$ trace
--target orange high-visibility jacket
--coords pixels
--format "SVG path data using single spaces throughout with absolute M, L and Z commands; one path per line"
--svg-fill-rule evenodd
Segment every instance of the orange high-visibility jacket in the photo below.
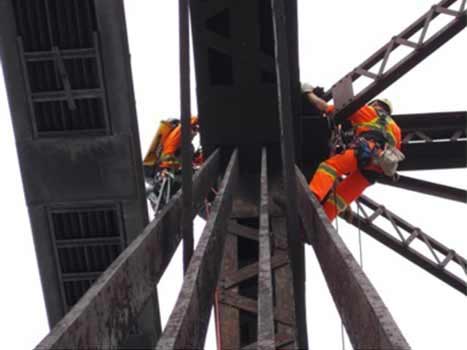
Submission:
M 174 128 L 167 137 L 163 145 L 162 152 L 163 155 L 174 155 L 178 150 L 181 146 L 181 123 L 175 128 Z M 198 122 L 198 118 L 192 115 L 190 123 L 192 124 L 192 125 Z
M 168 167 L 173 167 L 180 168 L 180 160 L 176 156 L 176 152 L 180 149 L 181 145 L 181 122 L 178 126 L 173 129 L 167 137 L 165 141 L 162 146 L 162 150 L 161 161 L 159 166 L 163 168 Z M 198 117 L 192 116 L 190 122 L 192 125 L 198 122 Z
M 365 105 L 357 111 L 350 116 L 348 118 L 355 132 L 356 137 L 357 136 L 365 132 L 374 130 L 378 131 L 383 131 L 378 121 L 380 117 L 374 107 L 367 105 Z M 401 131 L 399 127 L 391 117 L 387 114 L 386 119 L 385 133 L 389 138 L 388 143 L 393 146 L 399 149 L 401 148 Z M 334 106 L 329 104 L 326 113 L 329 114 L 334 111 Z

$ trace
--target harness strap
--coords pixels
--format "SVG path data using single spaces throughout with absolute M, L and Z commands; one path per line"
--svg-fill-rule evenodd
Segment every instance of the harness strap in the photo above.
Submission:
M 372 133 L 372 138 L 379 143 L 381 139 L 388 143 L 392 146 L 395 146 L 396 142 L 395 138 L 387 129 L 392 120 L 388 114 L 381 110 L 375 109 L 377 116 L 376 118 L 369 122 L 355 123 L 353 128 L 366 128 L 370 130 L 364 132 L 359 135 L 365 137 L 366 137 L 367 133 Z

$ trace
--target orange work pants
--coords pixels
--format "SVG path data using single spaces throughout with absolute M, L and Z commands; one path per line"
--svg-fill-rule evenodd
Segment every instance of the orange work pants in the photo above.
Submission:
M 333 186 L 337 178 L 346 175 L 345 179 L 337 185 L 335 192 L 330 194 L 323 207 L 330 221 L 332 221 L 336 216 L 347 208 L 371 183 L 363 176 L 358 167 L 358 159 L 353 149 L 348 149 L 342 153 L 335 155 L 320 164 L 308 186 L 321 203 Z M 374 165 L 369 165 L 367 168 L 374 171 L 378 171 Z

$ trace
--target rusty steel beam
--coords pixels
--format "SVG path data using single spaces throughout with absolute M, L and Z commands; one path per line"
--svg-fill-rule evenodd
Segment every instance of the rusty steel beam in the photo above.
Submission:
M 246 266 L 231 273 L 227 276 L 225 278 L 223 285 L 224 288 L 231 288 L 250 278 L 255 277 L 258 273 L 259 266 L 258 263 L 253 263 Z M 273 270 L 281 267 L 289 263 L 288 255 L 284 253 L 277 253 L 271 257 L 271 267 Z
M 397 36 L 393 37 L 390 41 L 363 63 L 343 78 L 330 89 L 325 95 L 326 100 L 330 99 L 332 94 L 336 93 L 336 97 L 343 95 L 341 91 L 338 96 L 337 93 L 341 90 L 340 86 L 347 83 L 350 78 L 352 82 L 364 75 L 372 80 L 365 88 L 352 98 L 345 101 L 338 101 L 339 108 L 335 110 L 334 117 L 338 120 L 343 120 L 363 106 L 368 101 L 393 83 L 461 31 L 467 25 L 467 12 L 464 7 L 455 13 L 446 13 L 445 9 L 457 2 L 461 5 L 461 0 L 444 0 L 434 6 L 424 15 Z M 425 35 L 428 27 L 435 17 L 441 14 L 454 17 L 449 23 L 427 39 Z M 401 45 L 409 46 L 414 50 L 401 59 L 395 65 L 386 70 L 390 54 Z M 420 30 L 423 30 L 418 42 L 413 42 L 409 41 L 410 37 Z M 371 73 L 369 70 L 380 62 L 378 73 Z M 343 94 L 347 96 L 351 94 Z
M 293 348 L 293 344 L 295 340 L 294 338 L 289 335 L 285 333 L 281 334 L 277 334 L 276 337 L 275 348 L 268 348 L 271 349 L 284 349 Z M 255 350 L 258 348 L 258 344 L 256 342 L 251 344 L 250 344 L 241 348 L 241 350 Z
M 283 174 L 284 190 L 287 197 L 286 213 L 289 256 L 291 260 L 293 283 L 293 291 L 295 298 L 296 336 L 297 348 L 308 348 L 306 313 L 304 308 L 305 302 L 305 262 L 304 247 L 299 236 L 299 224 L 297 212 L 295 169 L 295 158 L 292 103 L 288 52 L 286 16 L 284 0 L 271 0 L 274 41 L 275 67 L 276 73 L 281 140 L 282 174 Z
M 136 320 L 147 300 L 155 292 L 155 287 L 169 263 L 181 239 L 179 220 L 182 213 L 181 192 L 180 190 L 144 230 L 117 258 L 70 311 L 37 346 L 36 350 L 74 348 L 110 348 L 119 346 L 125 339 L 131 326 Z M 194 177 L 194 201 L 192 209 L 192 218 L 195 216 L 207 193 L 219 175 L 219 151 L 215 151 Z
M 257 300 L 249 298 L 233 292 L 229 291 L 222 291 L 220 295 L 220 302 L 227 305 L 230 305 L 236 308 L 253 314 L 257 314 L 258 308 Z M 288 315 L 279 312 L 276 308 L 274 311 L 274 321 L 283 325 L 290 327 L 294 327 L 293 320 L 287 317 Z
M 467 191 L 462 189 L 452 187 L 431 182 L 400 175 L 397 181 L 393 181 L 391 178 L 383 177 L 377 180 L 377 182 L 383 184 L 391 186 L 421 193 L 455 201 L 467 204 Z
M 410 224 L 383 206 L 378 204 L 366 196 L 361 196 L 358 200 L 363 215 L 353 212 L 354 219 L 348 222 L 356 226 L 378 241 L 417 265 L 465 295 L 467 295 L 467 259 L 461 256 L 453 250 L 444 245 L 428 235 L 420 229 Z M 374 220 L 380 216 L 385 218 L 391 223 L 394 228 L 395 234 L 390 234 L 375 224 Z M 416 239 L 417 239 L 427 247 L 431 255 L 423 254 L 409 245 Z M 445 268 L 449 264 L 453 265 L 456 264 L 461 273 L 455 274 Z M 371 215 L 368 215 L 362 205 L 372 210 Z M 403 231 L 406 232 L 404 236 Z
M 292 320 L 296 319 L 294 314 L 295 310 L 295 299 L 293 294 L 291 266 L 290 264 L 285 264 L 274 268 L 273 275 L 274 273 L 274 281 L 275 313 L 285 318 Z M 287 246 L 280 248 L 278 242 L 284 237 L 286 237 L 286 229 L 285 218 L 282 216 L 276 217 L 272 216 L 271 218 L 272 234 L 274 238 L 275 255 L 283 254 L 287 254 L 288 252 Z M 287 334 L 295 343 L 295 324 L 289 326 L 281 323 L 276 323 L 276 347 L 279 347 L 280 342 L 279 338 L 281 334 Z M 291 347 L 295 346 L 295 344 L 290 346 Z
M 273 298 L 272 269 L 271 255 L 272 257 L 269 215 L 268 176 L 267 157 L 267 149 L 263 147 L 261 157 L 260 193 L 259 214 L 260 212 L 259 243 L 259 262 L 258 285 L 258 333 L 257 348 L 263 350 L 268 350 L 274 348 L 275 342 Z
M 157 349 L 198 349 L 203 348 L 211 310 L 214 298 L 214 293 L 218 280 L 223 253 L 226 234 L 226 230 L 232 207 L 233 195 L 235 191 L 238 179 L 238 153 L 236 149 L 232 155 L 226 170 L 211 212 L 185 276 L 183 285 L 175 306 L 163 333 L 157 345 Z
M 246 226 L 239 225 L 238 223 L 232 222 L 230 222 L 228 227 L 228 231 L 233 234 L 237 235 L 237 236 L 253 240 L 258 241 L 258 238 L 257 231 L 253 229 Z M 275 237 L 275 247 L 283 249 L 287 249 L 287 242 L 285 238 L 277 237 Z
M 180 63 L 180 101 L 182 141 L 182 191 L 183 213 L 188 213 L 191 206 L 192 198 L 192 178 L 193 174 L 192 163 L 191 128 L 190 124 L 191 112 L 190 79 L 189 42 L 189 5 L 188 0 L 179 0 L 179 42 L 180 48 L 179 53 Z M 181 223 L 181 229 L 183 237 L 183 268 L 185 273 L 194 250 L 193 225 L 191 215 L 182 214 Z
M 238 237 L 232 233 L 229 226 L 224 249 L 223 265 L 216 292 L 215 305 L 215 320 L 220 329 L 216 332 L 217 340 L 217 346 L 218 350 L 223 350 L 236 349 L 240 348 L 240 310 L 228 305 L 221 304 L 219 300 L 220 291 L 224 288 L 223 284 L 225 277 L 237 271 L 239 262 L 238 255 L 239 248 Z M 238 286 L 232 286 L 231 291 L 238 294 Z
M 332 296 L 352 344 L 355 349 L 409 349 L 410 347 L 375 289 L 369 280 L 329 221 L 324 211 L 317 200 L 309 190 L 305 179 L 297 167 L 297 184 L 299 191 L 299 208 L 305 231 L 312 240 L 312 244 Z

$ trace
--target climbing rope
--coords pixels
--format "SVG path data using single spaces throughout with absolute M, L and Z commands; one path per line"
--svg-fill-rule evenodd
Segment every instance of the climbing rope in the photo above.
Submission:
M 363 250 L 362 241 L 361 226 L 360 211 L 360 207 L 357 202 L 357 208 L 358 226 L 358 231 L 359 249 L 359 260 L 360 266 L 362 269 L 363 271 Z
M 344 332 L 344 325 L 341 318 L 341 336 L 342 350 L 346 350 Z M 335 203 L 337 203 L 337 197 L 336 193 L 337 181 L 335 181 L 332 187 L 332 191 L 331 195 L 333 196 L 334 202 Z M 339 235 L 339 224 L 338 215 L 336 215 L 335 222 L 335 228 L 338 235 Z M 336 210 L 337 212 L 337 208 L 336 206 Z
M 358 232 L 359 254 L 359 264 L 362 269 L 363 269 L 363 248 L 362 241 L 361 226 L 360 211 L 360 207 L 357 202 L 357 208 L 358 226 L 357 224 Z M 344 329 L 344 325 L 341 319 L 341 336 L 342 350 L 346 350 L 345 340 Z M 337 200 L 336 189 L 336 183 L 334 183 L 332 189 L 332 195 L 334 199 L 334 202 L 337 203 L 336 198 Z M 335 226 L 337 234 L 339 234 L 339 223 L 338 216 L 336 216 L 336 221 Z

